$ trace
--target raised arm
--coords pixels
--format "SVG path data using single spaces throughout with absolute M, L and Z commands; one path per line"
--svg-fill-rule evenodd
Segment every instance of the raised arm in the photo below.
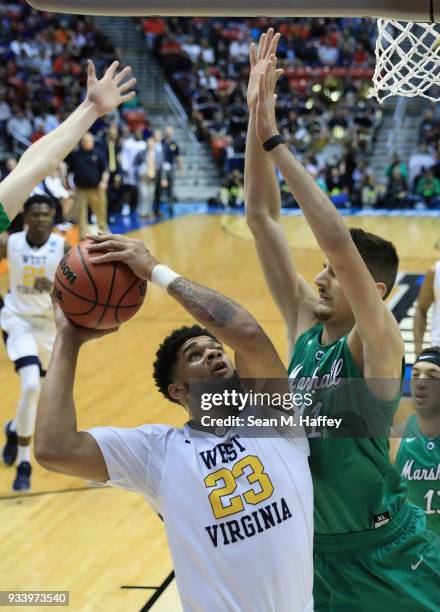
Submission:
M 281 203 L 280 192 L 273 162 L 263 148 L 255 133 L 256 108 L 258 97 L 259 75 L 263 73 L 267 66 L 269 58 L 275 52 L 279 39 L 279 34 L 273 36 L 273 28 L 262 34 L 258 48 L 252 43 L 250 49 L 250 60 L 251 70 L 248 88 L 248 103 L 250 114 L 247 136 L 244 180 L 246 217 L 247 223 L 254 237 L 257 252 L 267 285 L 287 326 L 290 357 L 297 336 L 314 324 L 313 307 L 316 301 L 316 294 L 312 287 L 297 273 L 284 229 L 281 223 Z
M 97 331 L 78 327 L 69 322 L 58 305 L 55 305 L 55 316 L 57 327 L 57 334 L 49 366 L 40 395 L 36 420 L 34 449 L 36 459 L 45 469 L 104 483 L 109 477 L 105 461 L 95 439 L 86 432 L 82 432 L 77 429 L 75 404 L 73 397 L 74 381 L 79 351 L 83 343 L 89 340 L 100 337 L 110 332 Z
M 285 145 L 279 144 L 268 153 L 274 164 L 278 167 L 295 198 L 298 202 L 311 229 L 320 247 L 327 257 L 353 312 L 356 324 L 349 338 L 350 347 L 356 360 L 362 367 L 366 378 L 394 378 L 400 380 L 402 358 L 404 354 L 404 345 L 397 322 L 383 300 L 380 291 L 358 251 L 342 218 L 333 204 L 312 177 L 293 155 Z M 259 141 L 263 143 L 278 133 L 275 116 L 274 94 L 276 82 L 275 58 L 272 57 L 264 74 L 260 78 L 259 96 L 256 113 L 256 130 Z
M 97 264 L 110 261 L 123 261 L 141 278 L 151 280 L 162 287 L 195 319 L 235 352 L 237 368 L 241 376 L 252 378 L 286 378 L 286 371 L 272 343 L 264 331 L 250 313 L 231 299 L 215 291 L 176 274 L 160 264 L 148 251 L 142 241 L 118 235 L 89 236 L 96 243 L 90 247 L 91 262 Z M 108 251 L 103 255 L 93 256 L 93 251 Z
M 414 321 L 414 328 L 415 352 L 417 356 L 422 351 L 423 345 L 423 340 L 426 329 L 427 319 L 427 313 L 434 300 L 434 288 L 435 266 L 432 266 L 428 271 L 419 292 Z
M 88 67 L 87 96 L 81 105 L 58 127 L 32 145 L 21 157 L 16 167 L 0 184 L 0 201 L 9 220 L 13 219 L 18 213 L 32 190 L 47 176 L 56 169 L 60 161 L 64 159 L 82 137 L 99 117 L 110 112 L 119 106 L 122 102 L 130 100 L 136 94 L 131 90 L 137 79 L 131 78 L 125 84 L 120 83 L 131 73 L 131 68 L 128 67 L 117 73 L 119 63 L 115 61 L 110 66 L 102 79 L 98 81 L 96 75 L 93 63 L 89 60 Z M 0 230 L 7 228 L 6 222 L 0 219 Z

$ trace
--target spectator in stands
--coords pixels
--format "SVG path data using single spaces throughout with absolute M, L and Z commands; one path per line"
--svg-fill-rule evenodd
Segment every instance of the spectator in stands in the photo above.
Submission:
M 421 142 L 419 145 L 418 150 L 410 156 L 408 166 L 408 177 L 409 185 L 412 190 L 416 190 L 416 181 L 423 172 L 433 167 L 436 161 L 426 142 Z
M 363 181 L 361 192 L 361 203 L 363 207 L 368 208 L 375 207 L 378 203 L 380 199 L 381 194 L 380 189 L 378 185 L 374 180 L 372 176 L 367 174 Z
M 108 232 L 107 213 L 107 199 L 106 195 L 109 175 L 105 161 L 100 151 L 95 145 L 95 139 L 89 131 L 82 139 L 79 147 L 66 158 L 69 169 L 72 173 L 75 186 L 75 205 L 78 218 L 80 239 L 84 239 L 88 231 L 88 209 L 89 205 L 96 217 L 98 228 L 103 232 Z
M 74 200 L 73 193 L 69 188 L 67 181 L 67 166 L 63 161 L 49 176 L 45 178 L 43 182 L 34 193 L 42 193 L 49 196 L 55 202 L 55 222 L 61 230 L 69 229 L 72 220 Z
M 155 129 L 153 135 L 155 146 L 155 184 L 153 204 L 153 213 L 156 218 L 162 217 L 162 213 L 160 210 L 160 204 L 162 199 L 163 191 L 167 186 L 166 178 L 164 176 L 164 150 L 162 145 L 163 139 L 163 134 L 161 130 Z
M 113 123 L 106 129 L 104 138 L 98 141 L 97 145 L 100 150 L 105 162 L 109 175 L 107 193 L 108 211 L 109 218 L 114 219 L 114 215 L 121 213 L 122 197 L 122 169 L 119 161 L 121 148 L 118 125 Z
M 195 41 L 193 37 L 188 37 L 186 42 L 180 47 L 187 55 L 192 63 L 196 64 L 199 62 L 199 58 L 201 54 L 202 49 L 200 45 Z
M 388 177 L 388 181 L 386 195 L 387 206 L 391 208 L 404 208 L 409 205 L 408 192 L 408 185 L 406 177 L 402 170 L 401 164 L 398 163 L 393 165 Z
M 166 31 L 167 26 L 165 20 L 161 17 L 150 17 L 144 20 L 143 26 L 143 30 L 146 38 L 147 46 L 151 51 L 156 50 L 159 45 L 162 38 Z
M 279 84 L 277 104 L 279 123 L 286 140 L 300 154 L 314 153 L 319 163 L 319 177 L 332 175 L 331 167 L 338 167 L 338 182 L 343 181 L 342 197 L 351 202 L 361 202 L 362 181 L 355 182 L 353 176 L 358 165 L 371 154 L 375 135 L 381 120 L 381 113 L 375 104 L 367 99 L 374 62 L 375 20 L 294 18 L 274 20 L 284 35 L 279 51 L 280 63 L 285 72 Z M 163 18 L 158 33 L 154 32 L 156 25 L 150 18 L 143 20 L 142 26 L 148 38 L 149 47 L 156 50 L 165 71 L 197 125 L 197 135 L 211 144 L 214 156 L 224 168 L 227 183 L 234 169 L 242 170 L 242 154 L 247 118 L 243 95 L 248 71 L 248 37 L 256 38 L 267 26 L 267 18 L 244 19 L 230 18 Z
M 18 162 L 16 158 L 11 156 L 11 157 L 6 158 L 4 171 L 2 172 L 1 179 L 2 180 L 16 167 Z
M 438 139 L 439 135 L 440 122 L 434 117 L 434 113 L 432 109 L 427 109 L 424 114 L 419 130 L 419 141 L 425 142 L 429 144 L 434 143 Z
M 232 41 L 230 45 L 229 52 L 230 57 L 234 59 L 234 66 L 246 64 L 248 61 L 250 40 L 247 31 L 243 28 L 238 31 L 236 39 Z
M 234 170 L 224 181 L 219 193 L 220 200 L 224 207 L 239 208 L 244 207 L 244 186 L 242 173 L 238 170 Z
M 350 207 L 351 205 L 347 180 L 345 175 L 341 170 L 339 166 L 334 166 L 329 168 L 328 168 L 325 180 L 328 193 L 330 197 L 337 207 L 342 206 Z
M 164 133 L 164 137 L 162 141 L 163 161 L 163 178 L 166 182 L 166 187 L 164 190 L 164 197 L 168 205 L 169 213 L 173 215 L 173 205 L 176 199 L 174 190 L 175 182 L 175 169 L 177 164 L 180 176 L 184 176 L 184 166 L 182 157 L 179 146 L 174 139 L 174 130 L 172 126 L 169 125 L 165 127 Z
M 408 169 L 406 164 L 402 161 L 397 153 L 393 153 L 392 159 L 390 163 L 386 168 L 385 173 L 388 179 L 392 176 L 395 168 L 399 169 L 400 173 L 407 182 L 408 180 Z
M 153 219 L 153 205 L 155 189 L 156 169 L 155 157 L 156 153 L 156 140 L 151 136 L 147 141 L 147 145 L 146 149 L 139 152 L 135 159 L 135 164 L 137 171 L 139 195 L 139 203 L 137 211 L 140 216 L 147 219 Z
M 7 132 L 14 141 L 15 138 L 24 140 L 30 142 L 33 132 L 33 127 L 32 123 L 29 119 L 25 114 L 21 108 L 15 107 L 13 110 L 13 114 L 10 118 L 7 123 Z
M 339 51 L 337 47 L 333 45 L 328 38 L 323 40 L 322 44 L 318 47 L 317 51 L 318 57 L 321 63 L 326 66 L 333 66 L 337 63 L 339 55 Z
M 48 109 L 43 109 L 42 116 L 44 120 L 44 130 L 46 134 L 55 129 L 60 123 L 59 114 L 52 108 Z
M 138 153 L 146 149 L 146 143 L 143 137 L 143 130 L 140 128 L 133 134 L 129 132 L 122 140 L 121 144 L 120 159 L 120 163 L 123 174 L 122 179 L 124 187 L 124 201 L 122 209 L 122 214 L 127 215 L 136 211 L 138 204 L 138 179 L 135 164 L 135 160 Z
M 440 202 L 440 180 L 434 176 L 432 169 L 427 169 L 418 181 L 416 193 L 423 199 L 424 204 L 430 207 L 436 207 Z
M 204 38 L 201 41 L 201 58 L 204 64 L 209 65 L 213 65 L 215 62 L 215 55 L 214 50 L 210 43 L 208 39 Z

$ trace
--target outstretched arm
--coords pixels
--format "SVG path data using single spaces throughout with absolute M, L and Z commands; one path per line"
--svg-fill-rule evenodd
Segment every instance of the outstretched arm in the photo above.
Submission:
M 229 298 L 215 291 L 174 273 L 165 270 L 170 282 L 160 284 L 175 300 L 179 302 L 191 316 L 208 329 L 222 342 L 229 346 L 236 354 L 237 364 L 241 364 L 243 370 L 248 378 L 285 378 L 286 371 L 271 341 L 252 315 L 241 306 Z M 148 280 L 154 279 L 153 270 L 160 264 L 148 251 L 142 241 L 118 235 L 89 236 L 96 243 L 89 247 L 91 254 L 91 262 L 97 264 L 110 261 L 121 261 L 128 265 L 139 277 Z M 93 256 L 93 251 L 108 251 L 103 255 Z
M 256 108 L 258 97 L 259 78 L 267 67 L 269 59 L 276 50 L 280 34 L 273 35 L 273 28 L 261 36 L 258 48 L 252 43 L 250 49 L 250 59 L 251 71 L 248 89 L 248 103 L 250 114 L 247 136 L 244 179 L 246 216 L 247 223 L 254 237 L 257 252 L 267 285 L 287 326 L 290 358 L 297 337 L 316 322 L 313 313 L 316 295 L 311 286 L 297 273 L 284 230 L 281 224 L 281 203 L 280 192 L 273 162 L 268 154 L 264 151 L 255 131 Z
M 354 314 L 356 325 L 349 338 L 350 348 L 356 361 L 363 371 L 366 378 L 393 378 L 400 380 L 402 358 L 404 354 L 404 345 L 397 322 L 384 302 L 375 282 L 358 251 L 342 218 L 332 203 L 312 177 L 293 155 L 286 146 L 280 144 L 268 154 L 279 169 L 300 206 L 311 229 L 320 247 L 327 257 Z M 256 127 L 257 135 L 261 144 L 278 133 L 275 116 L 274 92 L 276 81 L 275 59 L 271 58 L 264 75 L 260 77 L 259 95 L 256 114 Z
M 16 167 L 0 184 L 0 201 L 9 220 L 13 219 L 18 213 L 31 192 L 44 178 L 50 174 L 75 146 L 80 139 L 100 116 L 107 114 L 119 106 L 122 102 L 130 100 L 136 94 L 131 90 L 137 79 L 131 78 L 125 84 L 120 83 L 131 73 L 131 68 L 128 67 L 117 73 L 119 63 L 115 61 L 110 66 L 102 79 L 98 81 L 93 64 L 90 60 L 88 66 L 87 96 L 80 106 L 57 128 L 32 145 L 21 157 Z M 7 228 L 6 221 L 0 219 L 0 231 Z
M 49 366 L 40 395 L 36 419 L 34 452 L 38 463 L 49 470 L 100 482 L 105 482 L 109 477 L 105 461 L 95 439 L 87 432 L 77 431 L 76 413 L 73 395 L 74 382 L 78 356 L 81 347 L 84 342 L 100 337 L 115 330 L 104 331 L 90 330 L 73 325 L 65 316 L 58 304 L 55 304 L 55 317 L 57 328 L 57 334 Z
M 423 345 L 423 340 L 426 329 L 427 319 L 427 313 L 434 300 L 434 286 L 435 266 L 432 266 L 427 273 L 419 293 L 414 321 L 414 330 L 415 350 L 416 356 L 422 351 Z

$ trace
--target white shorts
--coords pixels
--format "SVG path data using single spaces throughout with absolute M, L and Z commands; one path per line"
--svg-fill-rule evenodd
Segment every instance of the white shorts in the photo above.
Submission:
M 39 364 L 43 371 L 47 370 L 54 343 L 56 332 L 55 324 L 53 320 L 45 317 L 19 317 L 4 307 L 0 310 L 0 324 L 3 331 L 6 335 L 5 340 L 8 358 L 15 363 L 17 371 L 20 367 L 33 364 Z

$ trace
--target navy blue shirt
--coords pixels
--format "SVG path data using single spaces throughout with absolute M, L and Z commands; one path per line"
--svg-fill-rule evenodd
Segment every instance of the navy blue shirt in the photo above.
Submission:
M 162 146 L 164 157 L 164 161 L 170 164 L 173 166 L 175 158 L 180 155 L 179 147 L 174 141 L 168 142 L 165 140 L 162 141 Z
M 74 182 L 77 187 L 85 189 L 98 187 L 101 181 L 102 175 L 106 170 L 106 164 L 102 154 L 96 146 L 92 150 L 88 151 L 80 148 L 70 154 L 65 160 L 69 167 L 69 170 L 73 172 L 74 176 Z

